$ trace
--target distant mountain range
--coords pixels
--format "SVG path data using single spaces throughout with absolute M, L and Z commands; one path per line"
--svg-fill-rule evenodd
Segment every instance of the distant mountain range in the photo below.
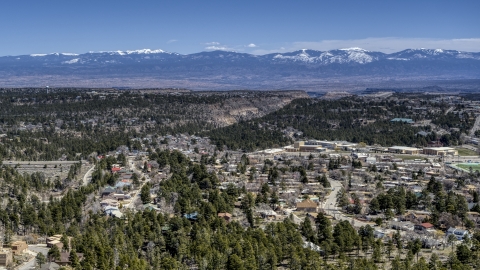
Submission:
M 435 49 L 409 49 L 389 54 L 364 50 L 360 48 L 350 48 L 327 51 L 303 50 L 285 53 L 276 53 L 261 55 L 224 51 L 203 52 L 185 55 L 157 50 L 150 50 L 95 52 L 80 54 L 64 53 L 38 54 L 0 57 L 0 87 L 17 87 L 50 85 L 55 86 L 103 87 L 174 87 L 196 89 L 292 89 L 321 90 L 327 88 L 345 89 L 368 86 L 393 85 L 404 82 L 439 81 L 480 79 L 480 53 Z

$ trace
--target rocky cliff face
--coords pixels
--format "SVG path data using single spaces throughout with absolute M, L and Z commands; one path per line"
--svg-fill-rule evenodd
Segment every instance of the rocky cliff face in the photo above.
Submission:
M 219 103 L 208 105 L 206 110 L 211 112 L 209 119 L 214 124 L 219 127 L 230 125 L 242 120 L 246 120 L 263 116 L 269 113 L 273 112 L 282 108 L 293 100 L 299 98 L 309 98 L 308 94 L 303 91 L 282 91 L 260 92 L 250 91 L 252 92 L 229 92 L 233 96 Z

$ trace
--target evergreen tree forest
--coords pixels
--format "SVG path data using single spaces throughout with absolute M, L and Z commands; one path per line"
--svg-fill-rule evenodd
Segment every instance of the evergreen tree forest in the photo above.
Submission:
M 413 254 L 402 258 L 394 255 L 394 247 L 387 247 L 373 236 L 373 228 L 368 225 L 357 230 L 346 220 L 332 224 L 331 220 L 321 213 L 314 219 L 307 218 L 298 226 L 290 217 L 281 222 L 272 222 L 263 227 L 255 226 L 255 220 L 249 220 L 251 226 L 245 226 L 236 221 L 228 222 L 217 216 L 221 212 L 231 212 L 238 197 L 242 197 L 242 210 L 248 214 L 258 202 L 253 194 L 232 186 L 225 190 L 219 190 L 217 177 L 205 170 L 205 163 L 195 164 L 177 151 L 155 151 L 151 157 L 155 159 L 161 159 L 172 168 L 172 176 L 161 183 L 158 196 L 174 206 L 175 215 L 158 213 L 152 210 L 136 211 L 127 211 L 122 219 L 108 217 L 91 209 L 93 197 L 108 182 L 109 174 L 104 161 L 97 164 L 90 184 L 75 191 L 69 191 L 60 199 L 51 199 L 46 203 L 29 194 L 28 189 L 41 189 L 42 183 L 37 188 L 24 181 L 24 176 L 16 174 L 14 169 L 5 166 L 0 177 L 7 179 L 14 192 L 5 209 L 0 209 L 0 224 L 6 228 L 4 242 L 9 243 L 12 233 L 24 234 L 31 233 L 42 235 L 61 234 L 73 238 L 63 249 L 83 253 L 81 262 L 74 254 L 70 257 L 75 269 L 254 269 L 419 269 L 468 269 L 478 261 L 478 250 L 460 245 L 444 265 L 436 257 L 415 259 L 413 255 L 418 253 L 418 244 L 414 241 L 399 245 L 398 253 Z M 199 213 L 196 219 L 189 219 L 184 215 L 193 212 Z M 52 248 L 49 253 L 50 257 L 58 256 L 60 250 Z M 304 245 L 308 242 L 319 248 L 313 249 Z M 273 192 L 266 185 L 265 193 Z M 473 238 L 480 240 L 480 235 L 475 234 Z M 428 264 L 435 264 L 437 268 L 431 268 Z M 480 242 L 474 239 L 474 247 Z
M 446 109 L 446 104 L 424 101 L 424 105 L 428 105 L 438 109 L 439 113 L 431 113 L 421 116 L 414 113 L 408 101 L 370 101 L 353 97 L 336 100 L 306 99 L 295 100 L 281 109 L 263 117 L 241 122 L 231 126 L 215 129 L 205 133 L 219 147 L 226 146 L 231 149 L 244 149 L 249 151 L 266 147 L 274 147 L 291 143 L 288 139 L 343 140 L 355 143 L 363 142 L 369 145 L 378 144 L 384 146 L 400 145 L 413 146 L 426 146 L 428 142 L 439 139 L 446 145 L 456 145 L 460 140 L 460 134 L 466 132 L 471 128 L 475 120 L 473 116 L 467 114 L 443 113 Z M 414 120 L 429 119 L 435 124 L 444 128 L 456 128 L 460 130 L 440 137 L 431 132 L 427 137 L 418 136 L 418 131 L 431 131 L 431 125 L 415 126 L 401 122 L 390 122 L 394 118 L 409 118 Z M 293 134 L 287 137 L 288 132 Z

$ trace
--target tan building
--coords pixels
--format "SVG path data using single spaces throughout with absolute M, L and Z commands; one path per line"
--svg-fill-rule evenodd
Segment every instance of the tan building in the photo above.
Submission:
M 218 217 L 223 218 L 226 222 L 230 222 L 231 218 L 232 218 L 232 214 L 226 212 L 224 213 L 218 213 Z
M 7 266 L 12 264 L 13 262 L 13 255 L 11 249 L 0 249 L 0 266 Z
M 46 242 L 48 248 L 50 248 L 54 245 L 56 245 L 60 251 L 63 247 L 63 243 L 60 241 L 62 237 L 62 235 L 54 235 L 52 236 L 47 238 L 47 244 Z
M 305 142 L 303 141 L 297 141 L 295 142 L 294 143 L 294 148 L 298 149 L 302 147 L 303 145 L 304 147 Z
M 456 149 L 449 147 L 429 147 L 423 149 L 423 154 L 430 155 L 437 155 L 441 156 L 452 155 L 458 155 L 458 151 Z
M 316 203 L 309 199 L 305 200 L 296 204 L 297 211 L 312 212 L 317 212 L 317 208 L 318 206 Z
M 412 147 L 400 146 L 393 146 L 388 148 L 388 151 L 392 153 L 403 154 L 416 155 L 420 154 L 421 150 L 421 149 L 416 148 Z
M 24 253 L 24 251 L 28 249 L 28 246 L 25 241 L 16 241 L 11 244 L 11 248 L 14 255 L 20 255 Z
M 315 144 L 305 144 L 305 142 L 303 141 L 298 141 L 293 143 L 295 144 L 292 146 L 283 147 L 286 152 L 316 152 L 324 150 L 321 145 Z

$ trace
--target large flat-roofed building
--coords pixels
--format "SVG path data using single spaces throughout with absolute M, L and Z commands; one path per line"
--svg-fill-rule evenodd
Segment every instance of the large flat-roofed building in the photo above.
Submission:
M 307 143 L 307 144 L 303 141 L 298 141 L 294 143 L 293 148 L 292 146 L 288 146 L 284 148 L 285 151 L 290 152 L 321 152 L 325 150 L 321 146 L 317 144 L 313 144 Z
M 298 148 L 297 149 L 301 147 L 302 146 L 304 146 L 305 142 L 303 141 L 298 141 L 294 142 L 294 148 Z
M 388 148 L 388 151 L 393 153 L 402 154 L 418 155 L 421 151 L 421 149 L 416 148 L 412 147 L 400 146 L 393 146 Z
M 347 151 L 352 149 L 357 146 L 357 144 L 344 141 L 326 141 L 311 140 L 307 141 L 299 141 L 295 142 L 293 146 L 284 147 L 285 152 L 323 152 L 329 149 L 338 149 Z
M 315 152 L 319 151 L 323 149 L 321 146 L 317 145 L 305 145 L 301 146 L 299 150 L 301 151 L 299 152 Z
M 458 155 L 458 151 L 456 149 L 449 147 L 429 147 L 423 149 L 423 154 L 430 155 L 438 155 L 442 156 L 451 155 Z

